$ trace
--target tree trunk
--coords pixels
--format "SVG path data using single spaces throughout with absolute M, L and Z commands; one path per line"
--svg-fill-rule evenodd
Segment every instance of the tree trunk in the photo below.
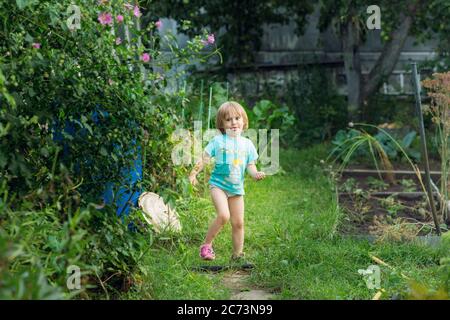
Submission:
M 360 35 L 359 34 L 358 17 L 354 15 L 351 15 L 342 27 L 342 31 L 343 50 L 345 73 L 346 73 L 348 105 L 348 112 L 349 116 L 352 121 L 358 121 L 360 117 L 361 93 L 361 66 L 359 50 Z
M 383 82 L 393 71 L 397 62 L 414 20 L 418 6 L 423 2 L 419 0 L 408 6 L 407 12 L 401 19 L 398 27 L 390 33 L 390 39 L 383 48 L 382 52 L 368 76 L 365 82 L 361 73 L 361 64 L 359 51 L 360 41 L 360 33 L 357 14 L 352 7 L 349 11 L 349 17 L 346 23 L 342 25 L 341 31 L 343 48 L 344 64 L 347 81 L 348 99 L 348 110 L 350 119 L 353 121 L 361 120 L 362 113 L 361 104 L 367 104 L 368 98 L 377 91 Z
M 368 98 L 377 91 L 385 79 L 391 74 L 394 69 L 413 23 L 418 8 L 423 2 L 419 0 L 409 5 L 406 15 L 403 15 L 397 28 L 392 31 L 390 35 L 389 40 L 383 48 L 382 52 L 368 76 L 367 80 L 362 87 L 361 100 L 363 103 L 367 103 Z
M 412 25 L 413 21 L 413 16 L 406 16 L 400 24 L 398 28 L 391 33 L 390 40 L 384 47 L 382 52 L 373 68 L 371 70 L 368 76 L 367 82 L 364 84 L 362 92 L 362 101 L 367 102 L 368 98 L 377 91 L 385 79 L 391 74 L 394 69 Z

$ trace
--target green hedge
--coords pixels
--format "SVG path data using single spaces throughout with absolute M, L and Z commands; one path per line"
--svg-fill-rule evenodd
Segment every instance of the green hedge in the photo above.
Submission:
M 23 0 L 0 0 L 0 179 L 0 247 L 7 249 L 0 251 L 0 298 L 41 298 L 94 297 L 98 294 L 107 298 L 116 290 L 128 289 L 144 270 L 139 270 L 139 259 L 151 243 L 151 232 L 140 220 L 138 211 L 123 221 L 117 218 L 113 207 L 107 206 L 102 210 L 97 209 L 106 182 L 123 180 L 121 169 L 129 166 L 136 157 L 137 147 L 141 147 L 145 163 L 143 189 L 162 193 L 165 197 L 178 197 L 185 183 L 182 178 L 186 169 L 173 167 L 171 160 L 172 142 L 168 139 L 180 120 L 180 106 L 173 104 L 184 92 L 165 93 L 170 81 L 186 75 L 175 72 L 177 65 L 201 61 L 206 33 L 196 37 L 183 49 L 173 45 L 170 60 L 159 51 L 160 38 L 155 23 L 149 23 L 143 31 L 136 28 L 137 9 L 124 1 L 51 0 L 45 1 Z M 83 274 L 81 291 L 67 291 L 67 268 L 77 264 Z M 74 29 L 73 11 L 67 10 L 72 4 L 78 6 L 81 14 L 80 29 Z M 125 24 L 132 35 L 129 43 L 124 39 Z M 175 39 L 169 35 L 164 38 L 169 42 Z M 63 140 L 54 139 L 60 132 Z M 164 71 L 172 75 L 163 78 Z M 73 130 L 65 130 L 69 123 Z M 121 14 L 123 21 L 116 19 Z M 109 13 L 113 22 L 109 24 Z

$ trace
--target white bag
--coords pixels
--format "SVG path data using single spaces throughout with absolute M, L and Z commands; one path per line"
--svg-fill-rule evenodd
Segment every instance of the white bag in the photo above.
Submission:
M 144 218 L 149 224 L 153 225 L 154 229 L 158 233 L 165 230 L 170 230 L 178 232 L 182 231 L 181 230 L 181 225 L 177 213 L 164 203 L 163 199 L 158 195 L 154 193 L 150 192 L 145 192 L 140 195 L 138 202 L 140 208 L 142 209 Z

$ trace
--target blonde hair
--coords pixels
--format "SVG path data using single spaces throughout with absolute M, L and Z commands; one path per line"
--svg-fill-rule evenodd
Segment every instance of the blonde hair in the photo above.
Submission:
M 232 101 L 227 101 L 220 106 L 217 113 L 216 118 L 216 128 L 220 130 L 224 135 L 225 131 L 224 126 L 224 121 L 230 116 L 238 115 L 242 117 L 243 121 L 243 130 L 248 129 L 248 118 L 246 112 L 242 106 L 238 102 Z

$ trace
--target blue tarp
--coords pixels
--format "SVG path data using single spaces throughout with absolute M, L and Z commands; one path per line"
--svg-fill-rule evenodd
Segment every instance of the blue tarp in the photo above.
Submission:
M 117 208 L 116 212 L 118 216 L 128 215 L 132 206 L 137 206 L 137 202 L 142 190 L 138 189 L 139 183 L 142 179 L 142 158 L 141 147 L 136 145 L 136 141 L 132 140 L 129 145 L 131 146 L 129 150 L 124 150 L 123 153 L 128 155 L 134 153 L 134 160 L 130 167 L 121 168 L 121 175 L 123 179 L 120 181 L 111 181 L 106 183 L 103 191 L 101 197 L 106 205 L 114 204 Z M 64 139 L 63 132 L 72 136 L 76 135 L 75 123 L 71 121 L 66 120 L 63 128 L 57 123 L 53 125 L 53 140 L 61 143 L 63 148 L 62 157 L 67 157 L 69 152 L 68 143 Z M 98 111 L 93 111 L 91 118 L 97 125 L 100 121 Z M 86 128 L 77 133 L 83 136 L 86 134 Z M 107 112 L 102 112 L 102 116 L 106 118 L 109 116 Z M 74 170 L 78 170 L 76 166 Z M 115 184 L 117 188 L 113 188 Z
M 120 186 L 115 193 L 113 189 L 113 182 L 107 183 L 103 196 L 105 204 L 115 203 L 117 207 L 117 214 L 120 216 L 129 214 L 130 207 L 137 206 L 137 202 L 142 190 L 138 190 L 138 184 L 142 179 L 142 164 L 141 147 L 136 148 L 136 158 L 130 168 L 122 168 L 121 173 L 123 179 L 120 183 Z

